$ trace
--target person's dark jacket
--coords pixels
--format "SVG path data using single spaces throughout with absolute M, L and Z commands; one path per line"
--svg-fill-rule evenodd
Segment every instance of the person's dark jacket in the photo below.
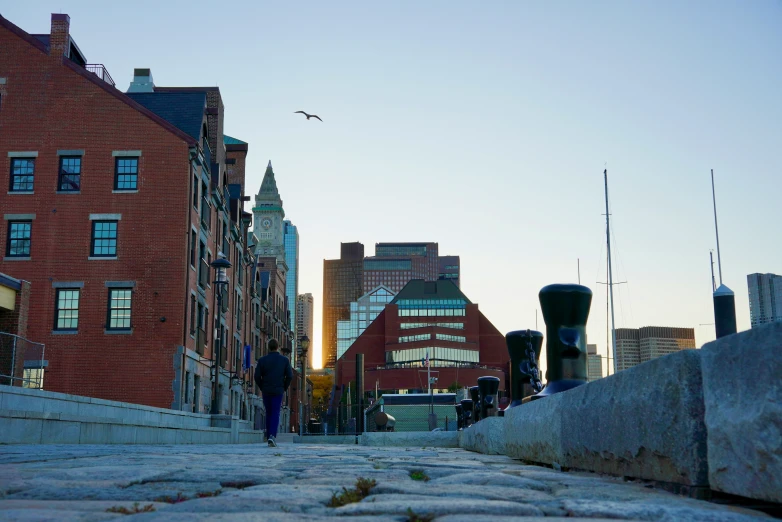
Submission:
M 254 377 L 256 383 L 264 395 L 283 395 L 287 390 L 293 378 L 293 371 L 289 359 L 278 352 L 271 352 L 265 356 L 258 359 Z

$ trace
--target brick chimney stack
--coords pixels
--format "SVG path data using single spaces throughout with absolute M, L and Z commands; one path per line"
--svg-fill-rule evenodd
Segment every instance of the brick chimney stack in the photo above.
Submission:
M 69 33 L 70 19 L 69 15 L 65 14 L 51 14 L 51 20 L 50 47 L 49 52 L 51 56 L 59 60 L 64 56 L 68 56 L 70 45 L 70 37 Z

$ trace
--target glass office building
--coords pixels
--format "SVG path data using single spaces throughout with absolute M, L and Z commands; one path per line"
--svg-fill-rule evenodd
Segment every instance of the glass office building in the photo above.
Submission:
M 340 259 L 332 260 L 324 260 L 323 288 L 322 329 L 322 355 L 324 368 L 334 368 L 337 358 L 337 321 L 350 319 L 350 304 L 362 296 L 364 271 L 363 270 L 364 248 L 363 244 L 357 243 L 341 243 L 341 252 Z
M 367 293 L 356 301 L 350 304 L 350 320 L 337 321 L 337 358 L 338 360 L 384 309 L 385 305 L 391 302 L 396 294 L 386 287 L 380 286 Z
M 284 244 L 285 258 L 288 269 L 286 277 L 286 290 L 287 306 L 290 312 L 290 322 L 292 345 L 291 363 L 295 365 L 297 355 L 298 341 L 301 335 L 297 332 L 296 309 L 296 301 L 298 293 L 299 259 L 299 238 L 297 228 L 288 220 L 284 220 Z

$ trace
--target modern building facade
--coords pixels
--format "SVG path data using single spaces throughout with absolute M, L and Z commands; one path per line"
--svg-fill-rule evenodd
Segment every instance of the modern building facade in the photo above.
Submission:
M 440 256 L 438 260 L 439 269 L 438 270 L 438 280 L 450 280 L 458 287 L 460 287 L 460 256 Z
M 439 245 L 433 242 L 406 242 L 402 243 L 375 243 L 375 256 L 363 257 L 363 245 L 359 243 L 351 243 L 351 254 L 357 254 L 360 250 L 362 262 L 360 266 L 350 265 L 351 276 L 342 276 L 345 286 L 341 291 L 336 289 L 336 274 L 339 267 L 346 271 L 347 262 L 343 255 L 340 260 L 324 261 L 324 302 L 323 329 L 324 364 L 332 368 L 337 356 L 337 321 L 350 321 L 350 303 L 355 302 L 363 295 L 369 294 L 381 285 L 395 295 L 410 281 L 416 279 L 427 281 L 452 280 L 459 287 L 459 256 L 439 256 Z M 343 325 L 342 347 L 346 348 L 345 340 L 351 337 Z M 353 296 L 348 302 L 338 301 L 332 302 L 337 294 L 342 297 Z M 355 285 L 359 278 L 362 286 L 357 295 Z M 351 262 L 355 263 L 355 255 Z
M 345 321 L 337 321 L 337 359 L 339 359 L 355 341 L 366 329 L 393 299 L 396 294 L 384 286 L 379 286 L 365 294 L 356 301 L 350 304 L 350 319 Z
M 290 334 L 292 345 L 292 360 L 295 364 L 297 355 L 298 341 L 302 334 L 297 331 L 296 304 L 296 300 L 298 293 L 299 267 L 299 237 L 297 227 L 292 224 L 290 220 L 285 220 L 283 233 L 285 257 L 288 268 L 286 284 L 286 294 L 287 306 L 290 312 Z
M 297 295 L 296 304 L 296 333 L 300 338 L 306 335 L 310 340 L 314 340 L 314 300 L 311 293 L 306 293 Z M 310 353 L 307 360 L 307 366 L 312 367 L 312 354 Z
M 474 385 L 479 377 L 487 375 L 498 376 L 501 381 L 500 390 L 506 390 L 509 365 L 509 357 L 504 337 L 480 311 L 478 305 L 473 303 L 450 281 L 433 281 L 413 280 L 406 285 L 337 361 L 336 381 L 340 389 L 355 380 L 355 355 L 364 353 L 366 390 L 377 388 L 380 393 L 421 393 L 427 391 L 427 354 L 432 376 L 438 380 L 433 388 L 437 393 L 444 392 L 452 385 Z
M 755 273 L 747 275 L 747 279 L 749 294 L 749 299 L 751 327 L 755 327 L 762 324 L 782 321 L 782 276 L 769 273 L 765 274 Z
M 31 282 L 27 337 L 46 345 L 45 386 L 48 390 L 203 413 L 210 410 L 213 372 L 218 374 L 220 412 L 249 417 L 257 406 L 248 369 L 242 366 L 242 348 L 253 343 L 249 303 L 256 298 L 251 274 L 253 264 L 246 245 L 251 216 L 243 211 L 246 143 L 224 136 L 224 107 L 218 87 L 156 87 L 149 69 L 136 69 L 128 93 L 118 90 L 104 66 L 89 64 L 70 33 L 70 17 L 54 13 L 49 35 L 31 35 L 0 16 L 0 70 L 5 76 L 0 84 L 0 157 L 8 163 L 0 172 L 0 181 L 8 188 L 0 193 L 5 222 L 0 229 L 0 243 L 6 246 L 2 271 L 14 278 Z M 221 252 L 232 264 L 219 306 L 211 263 Z M 219 360 L 215 357 L 218 341 L 221 347 Z
M 363 271 L 364 245 L 356 241 L 355 243 L 341 243 L 340 258 L 336 260 L 324 260 L 322 323 L 322 366 L 328 368 L 334 368 L 337 357 L 337 321 L 350 319 L 350 303 L 357 300 L 363 293 Z
M 590 382 L 604 377 L 603 371 L 602 358 L 597 352 L 597 344 L 587 344 L 587 380 Z
M 616 329 L 617 359 L 617 369 L 620 371 L 662 356 L 682 350 L 696 348 L 694 332 L 694 328 L 658 327 L 643 327 L 639 329 L 621 328 Z

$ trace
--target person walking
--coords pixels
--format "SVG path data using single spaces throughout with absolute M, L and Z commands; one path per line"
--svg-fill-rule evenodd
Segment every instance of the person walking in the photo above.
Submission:
M 255 383 L 260 388 L 266 413 L 266 434 L 269 447 L 277 447 L 275 440 L 277 434 L 283 397 L 293 379 L 293 371 L 289 359 L 278 352 L 278 343 L 275 339 L 271 339 L 268 344 L 269 353 L 258 360 L 254 376 Z

